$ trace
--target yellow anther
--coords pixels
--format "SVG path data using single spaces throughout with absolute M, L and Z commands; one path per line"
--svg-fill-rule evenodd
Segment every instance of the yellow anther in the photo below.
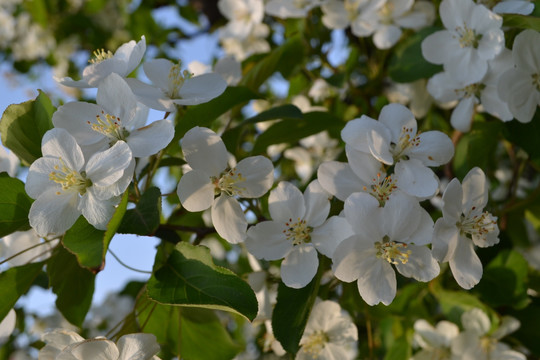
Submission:
M 124 140 L 129 134 L 121 125 L 121 119 L 113 115 L 108 114 L 103 111 L 102 110 L 101 114 L 96 115 L 96 122 L 87 121 L 87 124 L 91 126 L 91 129 L 104 135 L 115 142 L 118 140 Z
M 84 173 L 79 173 L 79 172 L 69 168 L 65 163 L 62 158 L 59 158 L 62 166 L 56 165 L 54 167 L 55 171 L 50 172 L 49 179 L 61 185 L 63 191 L 75 191 L 82 195 L 86 192 L 86 188 L 91 185 L 91 181 L 87 179 Z M 58 191 L 57 194 L 59 195 L 62 193 Z
M 175 99 L 180 98 L 179 93 L 185 81 L 194 75 L 187 70 L 181 71 L 181 62 L 179 59 L 178 63 L 172 66 L 169 72 L 168 78 L 169 80 L 169 88 L 167 94 L 169 97 Z
M 108 51 L 103 50 L 105 49 L 101 49 L 99 50 L 95 50 L 93 53 L 93 58 L 89 59 L 89 63 L 94 64 L 100 63 L 104 60 L 112 58 L 114 55 L 110 50 Z
M 474 30 L 469 28 L 465 25 L 462 27 L 456 27 L 456 31 L 459 35 L 459 43 L 462 48 L 469 47 L 478 48 L 479 44 L 479 42 L 482 38 L 482 34 L 477 34 Z
M 244 176 L 241 173 L 237 172 L 236 168 L 234 168 L 224 172 L 219 178 L 213 178 L 212 181 L 214 185 L 216 194 L 223 192 L 230 196 L 236 196 L 234 195 L 242 196 L 243 192 L 245 192 L 245 188 L 237 185 L 237 183 L 242 182 L 246 180 Z
M 292 242 L 294 246 L 295 245 L 299 245 L 305 243 L 309 243 L 311 240 L 311 235 L 310 235 L 314 228 L 308 226 L 305 220 L 298 218 L 293 223 L 293 219 L 289 219 L 285 224 L 286 229 L 283 232 L 288 240 Z
M 307 340 L 303 342 L 302 347 L 305 353 L 309 354 L 312 358 L 316 359 L 321 353 L 324 348 L 329 341 L 328 335 L 322 331 L 317 331 L 307 336 Z
M 411 250 L 404 250 L 407 248 L 407 244 L 393 241 L 391 242 L 376 242 L 374 247 L 378 250 L 376 256 L 385 260 L 392 264 L 398 264 L 400 263 L 405 264 L 408 262 L 410 254 L 412 253 Z

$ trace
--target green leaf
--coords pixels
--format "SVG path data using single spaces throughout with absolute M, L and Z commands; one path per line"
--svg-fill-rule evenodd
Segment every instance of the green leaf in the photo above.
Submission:
M 440 289 L 436 289 L 434 294 L 438 299 L 442 312 L 449 321 L 459 324 L 461 321 L 461 314 L 466 311 L 475 308 L 479 308 L 489 314 L 490 312 L 488 308 L 475 296 L 469 293 L 461 291 L 453 291 Z
M 505 138 L 511 142 L 519 146 L 528 153 L 533 160 L 540 161 L 540 146 L 538 146 L 538 134 L 540 134 L 540 116 L 535 116 L 530 123 L 522 123 L 515 120 L 504 123 L 502 132 Z
M 32 263 L 16 267 L 12 267 L 5 271 L 0 273 L 0 289 L 2 289 L 2 296 L 0 296 L 0 322 L 14 306 L 20 296 L 26 293 L 43 268 L 43 262 Z
M 406 337 L 401 337 L 395 341 L 389 349 L 387 353 L 384 358 L 384 360 L 406 360 L 410 359 L 411 353 L 411 346 L 409 342 Z
M 107 226 L 107 230 L 105 232 L 103 239 L 103 248 L 102 259 L 105 259 L 106 253 L 108 249 L 110 242 L 120 226 L 126 211 L 128 203 L 129 196 L 129 192 L 130 191 L 126 190 L 123 195 L 112 217 Z
M 28 217 L 29 210 L 33 201 L 26 193 L 24 183 L 18 179 L 9 177 L 6 173 L 0 173 L 0 237 L 8 235 L 16 231 L 21 231 L 28 230 L 30 227 Z
M 213 262 L 208 248 L 201 246 L 195 246 L 182 242 L 176 245 L 176 250 L 172 252 L 165 265 L 154 273 L 148 283 L 148 297 L 163 304 L 189 306 L 223 310 L 239 314 L 252 321 L 258 312 L 258 304 L 254 293 L 250 286 L 228 269 L 216 266 Z
M 533 16 L 528 16 L 516 14 L 503 14 L 503 26 L 518 28 L 523 29 L 532 29 L 540 32 L 540 18 Z
M 481 282 L 475 287 L 481 294 L 484 301 L 494 307 L 507 306 L 512 306 L 515 308 L 520 308 L 525 307 L 528 303 L 527 287 L 528 277 L 528 262 L 524 259 L 522 255 L 512 250 L 503 250 L 485 267 Z
M 344 125 L 338 118 L 327 112 L 312 112 L 304 114 L 303 119 L 284 119 L 273 125 L 264 132 L 258 137 L 252 150 L 253 154 L 259 154 L 264 152 L 269 145 L 280 143 L 294 143 L 303 138 L 320 132 L 324 130 L 329 130 L 332 128 L 340 128 Z
M 296 354 L 299 349 L 299 344 L 318 292 L 321 272 L 319 270 L 316 276 L 306 287 L 299 289 L 288 288 L 284 283 L 280 283 L 278 289 L 277 302 L 273 311 L 272 318 L 272 327 L 275 337 L 281 344 L 285 350 L 291 353 Z M 320 270 L 323 267 L 319 265 Z
M 421 49 L 421 43 L 427 36 L 441 29 L 436 27 L 428 27 L 408 37 L 397 45 L 389 63 L 389 74 L 393 81 L 404 83 L 412 82 L 424 78 L 428 78 L 437 73 L 443 71 L 442 66 L 433 64 L 424 59 Z
M 147 236 L 154 234 L 159 225 L 160 221 L 161 195 L 159 188 L 155 187 L 151 187 L 142 195 L 135 208 L 126 211 L 121 223 L 117 230 L 120 233 L 127 233 Z
M 277 71 L 281 72 L 286 79 L 295 66 L 303 61 L 304 55 L 304 43 L 300 35 L 296 35 L 287 40 L 283 45 L 273 50 L 266 56 L 252 67 L 243 77 L 240 84 L 254 91 L 258 91 L 260 86 L 273 74 Z
M 42 156 L 41 149 L 41 140 L 45 132 L 53 128 L 52 120 L 52 115 L 55 110 L 50 100 L 44 92 L 40 91 L 36 99 L 19 104 L 10 105 L 5 111 L 0 121 L 0 128 L 1 138 L 3 145 L 10 149 L 26 164 L 30 164 L 36 159 Z
M 80 266 L 85 267 L 94 273 L 96 273 L 102 270 L 104 266 L 103 249 L 103 239 L 105 231 L 97 229 L 88 223 L 86 219 L 82 216 L 80 216 L 73 226 L 66 232 L 62 240 L 62 242 L 65 248 L 75 255 Z
M 247 88 L 239 86 L 241 87 L 228 87 L 222 95 L 206 103 L 191 107 L 187 110 L 182 118 L 178 122 L 178 124 L 175 129 L 175 135 L 172 142 L 178 142 L 179 139 L 182 138 L 187 131 L 196 126 L 209 127 L 214 120 L 234 107 L 244 104 L 253 99 L 260 99 L 261 97 L 254 92 Z
M 47 272 L 49 276 L 50 285 L 53 291 L 57 296 L 56 303 L 56 307 L 69 322 L 77 326 L 81 326 L 90 307 L 94 290 L 94 285 L 95 275 L 87 269 L 81 267 L 78 262 L 76 257 L 60 245 L 54 255 L 47 261 Z

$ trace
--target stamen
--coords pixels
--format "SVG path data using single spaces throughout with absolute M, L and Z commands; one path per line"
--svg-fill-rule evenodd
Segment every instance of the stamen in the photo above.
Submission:
M 384 241 L 386 242 L 376 242 L 374 247 L 378 250 L 376 256 L 383 259 L 387 261 L 391 264 L 395 265 L 399 263 L 405 264 L 408 262 L 410 254 L 412 253 L 411 250 L 404 250 L 407 248 L 407 244 L 403 243 Z
M 213 178 L 212 181 L 215 187 L 216 194 L 223 192 L 230 196 L 236 196 L 234 195 L 242 196 L 242 193 L 246 191 L 246 187 L 240 187 L 236 184 L 239 182 L 242 182 L 246 180 L 244 176 L 234 168 L 225 172 L 218 178 Z
M 481 92 L 485 87 L 485 85 L 481 83 L 475 83 L 467 86 L 463 88 L 454 90 L 457 96 L 461 98 L 465 98 L 474 97 L 472 96 L 479 98 L 481 94 Z
M 419 132 L 416 136 L 412 137 L 413 133 L 413 129 L 403 126 L 399 139 L 397 143 L 391 143 L 391 150 L 393 157 L 394 163 L 402 159 L 408 160 L 408 156 L 403 154 L 407 149 L 411 147 L 416 147 L 420 145 Z
M 173 65 L 170 70 L 168 78 L 169 80 L 169 88 L 166 94 L 171 98 L 175 99 L 180 98 L 179 93 L 185 81 L 193 76 L 188 70 L 181 71 L 181 62 L 179 59 L 178 64 Z
M 102 62 L 102 61 L 113 57 L 114 55 L 110 50 L 108 51 L 103 50 L 105 49 L 101 49 L 99 50 L 95 50 L 93 53 L 93 58 L 89 59 L 88 62 L 92 64 L 96 64 Z
M 479 42 L 482 38 L 482 34 L 477 34 L 474 30 L 469 28 L 465 25 L 462 27 L 456 27 L 455 31 L 459 34 L 459 41 L 460 45 L 462 48 L 469 47 L 478 48 L 479 44 Z
M 125 140 L 130 133 L 121 126 L 121 119 L 113 115 L 107 114 L 103 111 L 101 111 L 101 114 L 96 115 L 96 122 L 87 121 L 87 124 L 89 124 L 93 130 L 100 133 L 104 135 L 115 142 L 119 140 Z
M 86 192 L 86 188 L 92 185 L 91 179 L 86 179 L 86 174 L 83 172 L 80 173 L 74 170 L 69 168 L 65 163 L 62 158 L 59 158 L 61 166 L 57 165 L 53 166 L 56 171 L 52 171 L 49 175 L 49 179 L 61 185 L 63 191 L 76 190 L 81 196 Z M 58 196 L 62 193 L 58 191 L 56 193 Z
M 479 237 L 485 241 L 487 240 L 487 234 L 491 232 L 496 230 L 496 218 L 486 211 L 480 214 L 472 215 L 472 212 L 477 208 L 473 207 L 467 214 L 462 214 L 460 219 L 457 224 L 461 231 L 461 233 Z
M 325 346 L 329 341 L 328 335 L 321 330 L 320 330 L 308 335 L 306 342 L 305 340 L 302 345 L 303 350 L 313 358 L 316 359 L 321 353 Z
M 293 245 L 299 245 L 304 243 L 308 243 L 312 240 L 310 234 L 313 230 L 313 228 L 308 226 L 304 219 L 297 218 L 296 222 L 293 223 L 292 219 L 285 223 L 286 229 L 282 231 L 286 235 L 287 240 L 292 241 Z
M 390 195 L 397 187 L 395 184 L 394 180 L 391 175 L 385 177 L 381 179 L 382 175 L 378 173 L 376 178 L 372 178 L 373 184 L 369 188 L 364 186 L 363 190 L 367 192 L 378 200 L 381 207 L 389 200 Z

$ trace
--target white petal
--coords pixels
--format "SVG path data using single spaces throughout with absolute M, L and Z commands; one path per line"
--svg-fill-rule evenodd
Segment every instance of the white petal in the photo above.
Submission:
M 434 224 L 433 220 L 430 215 L 426 210 L 419 206 L 418 205 L 419 210 L 418 213 L 419 221 L 418 226 L 416 230 L 410 237 L 410 242 L 416 245 L 426 245 L 431 243 L 433 236 Z
M 449 225 L 449 224 L 445 222 L 443 218 L 439 218 L 435 223 L 432 244 L 432 254 L 438 261 L 443 262 L 447 262 L 451 260 L 454 256 L 454 252 L 456 247 L 459 240 L 459 229 L 453 224 Z
M 463 326 L 466 331 L 475 333 L 475 335 L 482 335 L 487 334 L 491 327 L 491 322 L 489 318 L 485 312 L 478 308 L 474 308 L 465 312 L 461 316 L 461 321 Z
M 303 219 L 306 221 L 308 226 L 315 227 L 319 226 L 327 219 L 330 209 L 329 195 L 322 187 L 316 179 L 309 184 L 304 193 L 304 197 L 306 208 L 306 212 Z
M 345 218 L 337 216 L 332 216 L 322 225 L 314 229 L 311 235 L 312 243 L 320 253 L 330 258 L 332 258 L 334 252 L 338 245 L 345 239 L 353 235 L 353 232 L 351 227 Z
M 136 333 L 122 336 L 118 341 L 117 345 L 120 352 L 119 360 L 148 360 L 160 351 L 160 347 L 157 342 L 155 335 L 143 333 Z
M 306 286 L 313 278 L 316 274 L 319 262 L 317 256 L 317 252 L 313 246 L 307 245 L 300 245 L 294 247 L 290 253 L 285 258 L 281 265 L 281 273 L 282 281 L 289 287 L 298 289 Z
M 461 100 L 453 111 L 450 120 L 453 128 L 457 130 L 463 132 L 469 132 L 472 125 L 474 109 L 478 101 L 475 97 L 466 97 Z
M 89 87 L 97 87 L 103 79 L 112 73 L 116 73 L 125 76 L 126 68 L 126 63 L 113 58 L 109 58 L 102 61 L 98 63 L 89 65 L 84 69 L 82 74 L 83 78 L 89 85 Z
M 440 30 L 426 37 L 421 43 L 422 55 L 427 61 L 436 64 L 442 64 L 453 58 L 455 55 L 455 50 L 459 48 L 459 43 L 455 40 L 450 32 L 446 30 Z
M 411 251 L 408 262 L 404 264 L 400 263 L 396 265 L 397 270 L 403 275 L 407 277 L 411 277 L 419 281 L 426 282 L 431 280 L 439 274 L 440 270 L 438 262 L 434 259 L 430 250 L 425 246 L 408 245 L 407 250 Z
M 402 135 L 403 128 L 411 129 L 410 136 L 415 137 L 417 130 L 417 123 L 411 111 L 403 105 L 396 103 L 392 103 L 383 107 L 380 113 L 379 121 L 389 129 L 392 135 L 391 136 L 392 141 L 396 143 Z
M 420 143 L 418 146 L 412 147 L 410 151 L 407 154 L 411 157 L 421 160 L 425 166 L 437 166 L 448 163 L 454 155 L 454 146 L 450 138 L 444 133 L 437 131 L 428 131 L 420 134 L 418 136 Z
M 462 187 L 457 178 L 453 178 L 447 186 L 442 196 L 443 204 L 442 210 L 444 218 L 448 224 L 455 224 L 459 219 L 462 213 L 463 208 L 462 207 L 463 192 Z
M 469 171 L 463 180 L 462 186 L 463 190 L 463 194 L 462 207 L 464 211 L 469 211 L 474 207 L 477 211 L 481 211 L 487 203 L 488 199 L 488 188 L 485 174 L 480 168 L 476 167 Z
M 169 76 L 171 68 L 174 66 L 174 63 L 166 59 L 153 59 L 155 60 L 146 61 L 143 65 L 143 69 L 145 74 L 152 83 L 159 88 L 164 90 L 168 90 L 169 86 Z
M 223 78 L 219 74 L 213 73 L 203 74 L 186 80 L 179 92 L 179 99 L 173 99 L 174 103 L 181 105 L 194 105 L 203 103 L 219 96 L 225 91 L 227 84 Z
M 105 230 L 116 209 L 118 202 L 117 198 L 105 200 L 98 199 L 90 188 L 82 198 L 79 203 L 79 209 L 88 222 L 96 228 L 101 230 Z
M 363 114 L 360 118 L 351 120 L 352 121 L 347 122 L 341 133 L 341 136 L 344 142 L 359 151 L 371 153 L 369 141 L 370 133 L 373 131 L 379 134 L 379 135 L 384 141 L 386 143 L 390 144 L 391 138 L 391 134 L 388 128 L 378 121 L 364 115 Z
M 334 161 L 327 161 L 320 165 L 317 171 L 317 176 L 320 183 L 326 191 L 335 196 L 340 200 L 343 201 L 352 193 L 362 191 L 364 185 L 351 169 L 350 164 Z
M 376 250 L 373 243 L 363 241 L 357 235 L 350 237 L 341 242 L 334 252 L 332 259 L 333 261 L 332 270 L 337 278 L 346 282 L 351 282 L 363 276 L 364 272 L 364 264 L 366 264 L 374 259 L 378 260 L 376 257 Z
M 132 154 L 128 145 L 124 141 L 119 141 L 112 147 L 104 151 L 94 154 L 89 160 L 86 166 L 86 172 L 87 176 L 95 186 L 107 186 L 112 184 L 122 178 L 125 169 L 130 165 L 132 158 Z
M 69 134 L 66 130 L 59 128 L 53 128 L 45 133 L 42 139 L 42 152 L 43 156 L 49 156 L 59 158 L 61 158 L 68 168 L 76 171 L 80 171 L 84 164 L 84 158 L 81 150 L 74 137 Z
M 283 223 L 283 227 L 288 222 L 292 221 L 295 222 L 299 219 L 303 219 L 306 211 L 304 197 L 300 190 L 289 182 L 281 181 L 275 189 L 271 191 L 268 201 L 268 205 L 269 211 L 274 221 Z
M 0 345 L 6 342 L 13 331 L 15 327 L 16 321 L 16 314 L 15 312 L 12 308 L 0 323 Z
M 227 167 L 228 155 L 225 145 L 219 136 L 210 129 L 202 127 L 194 127 L 186 133 L 181 141 L 182 150 L 186 160 L 192 169 L 203 171 L 211 176 L 219 176 L 222 171 Z
M 51 234 L 62 234 L 70 228 L 75 222 L 81 213 L 77 208 L 79 200 L 79 196 L 77 192 L 58 193 L 53 189 L 44 192 L 33 202 L 29 212 L 29 220 L 31 225 L 41 237 Z
M 108 76 L 100 83 L 96 97 L 96 101 L 104 110 L 108 114 L 116 116 L 121 119 L 122 126 L 131 129 L 130 124 L 133 119 L 134 119 L 137 108 L 137 100 L 131 89 L 124 79 L 120 75 L 113 73 Z
M 135 41 L 133 40 L 120 46 L 114 54 L 119 57 L 125 54 L 127 59 L 126 72 L 125 76 L 130 74 L 140 63 L 143 57 L 146 50 L 146 40 L 144 34 L 139 41 L 134 45 Z
M 480 281 L 483 271 L 482 264 L 474 250 L 473 242 L 465 237 L 460 236 L 459 240 L 455 249 L 453 258 L 450 261 L 450 268 L 457 283 L 464 289 L 470 289 L 476 285 Z
M 62 188 L 60 184 L 50 180 L 49 177 L 52 171 L 56 171 L 54 166 L 58 166 L 61 168 L 62 164 L 58 158 L 42 157 L 34 161 L 29 168 L 25 186 L 25 190 L 29 196 L 35 199 L 39 197 L 44 192 L 49 190 L 54 191 L 62 191 Z
M 388 49 L 397 43 L 401 36 L 402 32 L 400 28 L 394 25 L 384 25 L 378 29 L 373 36 L 373 40 L 375 45 L 378 49 Z
M 114 360 L 118 359 L 119 353 L 118 349 L 113 342 L 105 339 L 89 339 L 76 344 L 71 345 L 62 351 L 58 358 L 59 359 L 70 359 L 70 355 L 79 360 L 84 360 L 88 359 L 97 360 Z M 65 355 L 69 355 L 64 358 Z
M 96 143 L 102 139 L 104 135 L 91 129 L 91 124 L 95 123 L 96 116 L 101 114 L 102 109 L 99 105 L 83 102 L 70 102 L 58 108 L 56 112 L 53 113 L 52 122 L 56 128 L 64 128 L 76 139 L 77 143 L 82 146 Z
M 235 167 L 237 173 L 241 173 L 245 181 L 237 182 L 235 185 L 243 189 L 238 195 L 245 198 L 257 198 L 265 194 L 272 187 L 274 179 L 273 171 L 274 171 L 272 162 L 267 158 L 263 156 L 253 156 L 241 160 Z
M 397 192 L 392 195 L 390 199 L 381 210 L 381 215 L 384 220 L 384 232 L 389 236 L 392 241 L 408 242 L 412 241 L 408 238 L 418 229 L 422 215 L 420 207 L 417 200 L 414 198 L 401 192 Z
M 170 121 L 166 120 L 161 120 L 153 122 L 149 125 L 139 128 L 131 132 L 126 141 L 130 148 L 134 157 L 144 157 L 156 154 L 156 153 L 164 148 L 170 143 L 174 136 L 174 128 Z
M 358 151 L 353 148 L 350 145 L 346 145 L 346 153 L 349 163 L 350 167 L 359 179 L 360 181 L 357 186 L 360 187 L 363 185 L 372 184 L 373 180 L 377 177 L 377 174 L 381 174 L 381 176 L 384 176 L 384 172 L 380 162 L 374 157 L 371 154 Z
M 144 83 L 137 79 L 131 78 L 127 78 L 126 81 L 137 98 L 139 102 L 153 109 L 160 111 L 174 112 L 176 109 L 175 105 L 172 101 L 163 91 L 163 90 L 155 86 Z
M 381 228 L 382 216 L 381 211 L 383 210 L 379 206 L 379 202 L 371 195 L 361 192 L 363 193 L 354 193 L 347 198 L 344 205 L 344 213 L 347 220 L 355 233 L 366 239 L 370 239 L 373 243 L 381 240 L 385 233 Z
M 522 71 L 532 74 L 537 74 L 540 70 L 540 51 L 536 45 L 540 42 L 540 33 L 531 29 L 527 29 L 517 35 L 514 41 L 512 53 L 515 65 Z
M 292 242 L 285 237 L 283 233 L 285 229 L 283 225 L 274 221 L 265 221 L 249 228 L 247 232 L 247 236 L 245 243 L 247 250 L 256 257 L 260 259 L 275 260 L 285 257 L 293 248 Z
M 177 188 L 177 193 L 181 203 L 187 210 L 193 212 L 205 210 L 212 206 L 214 199 L 214 189 L 215 187 L 212 183 L 209 175 L 201 171 L 193 170 L 184 174 L 181 178 Z
M 395 272 L 387 261 L 372 256 L 367 262 L 362 265 L 363 274 L 358 280 L 358 288 L 361 296 L 368 305 L 375 305 L 381 302 L 386 305 L 389 305 L 395 297 L 397 284 Z
M 439 183 L 438 179 L 434 172 L 423 164 L 420 160 L 413 158 L 406 161 L 399 161 L 395 167 L 395 172 L 397 176 L 397 187 L 408 194 L 423 199 L 430 198 L 435 195 L 438 189 Z
M 214 201 L 211 210 L 212 222 L 218 234 L 227 241 L 234 244 L 243 242 L 246 236 L 247 224 L 244 213 L 240 205 L 236 199 L 223 194 Z

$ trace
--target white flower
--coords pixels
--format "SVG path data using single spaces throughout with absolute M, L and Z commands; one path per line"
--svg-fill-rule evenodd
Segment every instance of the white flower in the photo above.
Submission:
M 119 141 L 125 141 L 130 148 L 134 157 L 146 157 L 154 154 L 169 144 L 174 135 L 173 125 L 167 120 L 159 120 L 146 125 L 148 114 L 148 107 L 138 104 L 135 96 L 123 78 L 113 73 L 103 80 L 99 85 L 96 100 L 97 104 L 82 102 L 71 102 L 58 108 L 54 114 L 52 120 L 55 127 L 66 129 L 77 141 L 86 155 L 109 148 Z
M 242 159 L 233 169 L 227 169 L 228 157 L 226 148 L 220 137 L 209 128 L 195 127 L 186 133 L 181 142 L 182 150 L 188 165 L 193 169 L 183 175 L 178 185 L 177 192 L 181 203 L 189 211 L 202 211 L 211 207 L 212 221 L 219 235 L 231 243 L 237 243 L 244 241 L 247 224 L 242 208 L 235 197 L 252 198 L 257 198 L 265 194 L 273 184 L 273 166 L 270 160 L 262 156 L 255 156 Z
M 346 360 L 356 359 L 357 351 L 358 331 L 350 316 L 340 308 L 339 304 L 333 301 L 327 300 L 319 302 L 314 306 L 310 315 L 300 342 L 301 347 L 296 356 L 295 360 L 308 360 L 312 359 L 329 360 L 335 359 Z
M 244 38 L 233 37 L 224 31 L 220 31 L 219 34 L 223 49 L 226 54 L 233 56 L 236 60 L 241 61 L 254 54 L 264 53 L 269 52 L 271 48 L 266 39 L 270 32 L 270 28 L 264 23 L 254 24 L 252 31 Z
M 289 287 L 301 288 L 307 285 L 316 274 L 319 264 L 317 251 L 331 258 L 334 250 L 341 241 L 352 234 L 351 230 L 344 218 L 333 216 L 327 220 L 330 209 L 330 203 L 326 191 L 314 180 L 307 188 L 304 194 L 289 182 L 280 182 L 277 188 L 271 191 L 268 205 L 270 214 L 273 220 L 261 222 L 248 230 L 246 244 L 248 251 L 258 258 L 269 260 L 285 259 L 281 265 L 281 274 L 283 282 Z
M 410 108 L 413 114 L 416 118 L 424 118 L 431 107 L 433 99 L 426 88 L 426 79 L 420 79 L 411 83 L 393 83 L 385 90 L 385 94 L 390 102 L 396 102 L 405 105 L 409 105 Z
M 451 360 L 451 353 L 450 348 L 452 340 L 459 334 L 459 327 L 453 323 L 446 321 L 441 321 L 434 327 L 425 320 L 421 319 L 415 322 L 414 325 L 415 334 L 414 335 L 413 342 L 422 348 L 422 350 L 416 353 L 410 360 L 431 360 L 435 359 L 440 360 Z
M 278 17 L 283 19 L 290 18 L 301 18 L 307 16 L 310 10 L 317 6 L 318 6 L 325 2 L 325 0 L 269 0 L 265 5 L 265 12 L 270 15 Z
M 194 105 L 206 102 L 222 94 L 226 88 L 227 84 L 220 75 L 213 73 L 204 74 L 194 77 L 186 70 L 182 71 L 180 61 L 177 65 L 166 59 L 154 59 L 143 64 L 143 68 L 146 75 L 154 86 L 144 83 L 138 79 L 130 78 L 126 80 L 139 101 L 144 104 L 153 109 L 170 112 L 176 111 L 176 105 Z
M 347 282 L 357 281 L 359 293 L 367 304 L 375 305 L 381 302 L 386 305 L 390 304 L 396 295 L 396 276 L 391 264 L 404 276 L 412 277 L 417 280 L 427 282 L 439 274 L 439 266 L 425 245 L 431 241 L 433 221 L 427 212 L 423 210 L 415 199 L 401 193 L 394 193 L 384 207 L 380 207 L 379 203 L 374 197 L 364 193 L 353 193 L 345 202 L 344 213 L 355 234 L 342 242 L 334 252 L 332 269 L 336 277 L 341 280 Z
M 55 128 L 44 134 L 42 141 L 42 157 L 38 159 L 30 166 L 25 189 L 29 196 L 35 199 L 30 209 L 29 216 L 30 224 L 41 237 L 50 234 L 62 234 L 72 226 L 81 214 L 93 225 L 99 229 L 106 229 L 107 224 L 114 212 L 118 199 L 114 198 L 123 192 L 129 183 L 119 188 L 114 184 L 124 176 L 124 171 L 130 164 L 132 155 L 128 145 L 122 141 L 118 141 L 112 148 L 95 154 L 86 161 L 80 148 L 73 137 L 65 129 Z
M 57 239 L 43 242 L 33 229 L 26 231 L 18 231 L 6 236 L 0 240 L 0 258 L 7 259 L 17 254 L 17 256 L 6 262 L 11 266 L 18 266 L 26 264 L 30 262 L 39 262 L 48 259 L 54 247 L 58 244 L 59 240 Z
M 346 144 L 358 151 L 369 153 L 379 161 L 387 165 L 394 165 L 394 172 L 397 176 L 397 187 L 410 195 L 425 199 L 434 196 L 438 188 L 438 178 L 428 166 L 437 166 L 447 163 L 452 157 L 454 153 L 454 147 L 449 137 L 440 131 L 428 131 L 417 135 L 417 125 L 416 120 L 410 110 L 399 104 L 390 104 L 384 106 L 377 121 L 364 115 L 360 118 L 349 121 L 341 133 L 342 138 Z
M 512 52 L 514 67 L 503 74 L 499 81 L 498 91 L 501 98 L 508 103 L 510 111 L 518 121 L 525 123 L 530 122 L 540 104 L 540 45 L 540 33 L 533 30 L 527 29 L 516 36 L 513 47 Z
M 513 350 L 506 344 L 499 342 L 499 340 L 518 329 L 520 325 L 518 320 L 509 316 L 503 317 L 500 326 L 494 331 L 490 333 L 491 322 L 486 314 L 477 308 L 462 313 L 461 320 L 464 330 L 452 341 L 451 348 L 453 357 L 464 360 L 526 360 L 525 355 Z
M 94 58 L 90 60 L 90 65 L 86 66 L 83 72 L 81 81 L 75 81 L 69 77 L 61 78 L 55 78 L 56 81 L 65 86 L 83 88 L 94 88 L 98 86 L 101 81 L 111 74 L 115 73 L 125 78 L 139 65 L 146 50 L 146 43 L 145 38 L 143 35 L 138 43 L 133 40 L 120 46 L 114 54 L 110 51 L 106 51 L 103 49 L 94 51 Z
M 0 143 L 0 172 L 7 172 L 10 177 L 15 177 L 20 164 L 20 161 L 16 155 L 11 151 L 7 151 Z
M 86 360 L 90 359 L 113 360 L 160 360 L 155 354 L 159 353 L 160 348 L 153 334 L 137 333 L 124 335 L 118 340 L 117 344 L 105 338 L 95 338 L 86 340 L 74 332 L 61 330 L 56 330 L 45 334 L 42 339 L 47 344 L 39 351 L 39 360 L 53 360 L 57 359 L 68 360 Z
M 452 273 L 458 284 L 465 289 L 470 289 L 478 283 L 482 275 L 482 264 L 474 250 L 474 245 L 481 247 L 493 246 L 499 242 L 499 230 L 496 222 L 497 218 L 483 210 L 488 200 L 488 190 L 486 178 L 482 170 L 475 166 L 465 177 L 462 184 L 455 178 L 449 183 L 443 195 L 443 217 L 437 220 L 434 230 L 432 247 L 434 256 L 441 262 L 449 262 Z
M 0 322 L 0 345 L 3 345 L 9 338 L 15 328 L 16 322 L 16 314 L 15 312 L 12 308 L 5 317 Z
M 256 25 L 262 23 L 264 12 L 264 4 L 262 0 L 219 0 L 217 4 L 220 11 L 229 21 L 222 31 L 227 32 L 227 37 L 246 38 L 251 32 Z
M 440 5 L 439 12 L 442 21 L 447 30 L 438 31 L 425 38 L 421 45 L 424 58 L 430 62 L 443 65 L 445 70 L 457 81 L 466 84 L 470 84 L 480 81 L 486 73 L 488 68 L 487 62 L 500 53 L 504 47 L 504 34 L 501 29 L 502 18 L 489 10 L 484 6 L 475 4 L 472 0 L 443 0 Z

